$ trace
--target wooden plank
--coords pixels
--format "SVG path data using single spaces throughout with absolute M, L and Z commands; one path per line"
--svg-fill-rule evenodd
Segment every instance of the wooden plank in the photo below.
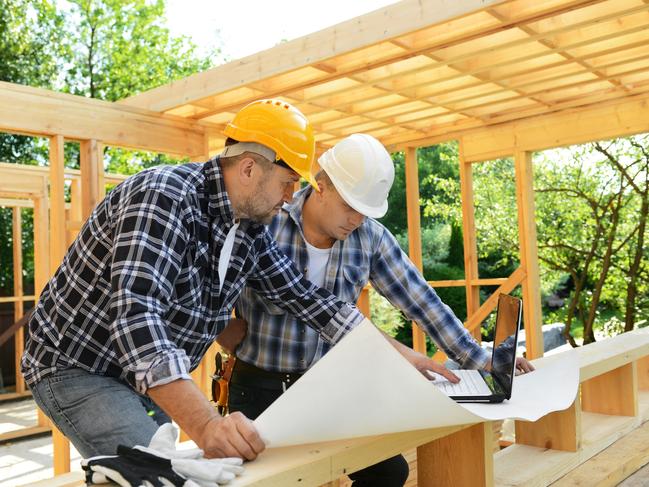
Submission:
M 82 194 L 81 187 L 82 183 L 80 179 L 75 178 L 71 181 L 70 194 L 71 204 L 66 224 L 68 246 L 70 246 L 77 235 L 82 225 L 83 221 Z
M 634 361 L 581 383 L 581 392 L 582 410 L 595 413 L 626 416 L 636 416 L 638 411 L 636 370 Z
M 3 178 L 13 175 L 17 176 L 16 180 L 31 180 L 36 181 L 33 193 L 41 193 L 42 191 L 40 184 L 42 177 L 49 177 L 49 167 L 9 163 L 0 162 L 0 173 Z M 104 179 L 107 184 L 118 184 L 130 176 L 113 173 L 104 173 Z M 64 171 L 66 179 L 73 180 L 81 178 L 81 171 L 76 169 L 71 169 L 66 167 Z M 20 197 L 31 198 L 36 195 L 31 193 Z
M 582 383 L 590 379 L 621 367 L 649 354 L 649 329 L 642 328 L 590 344 L 584 347 L 580 347 L 575 350 L 579 358 L 580 364 L 580 379 Z M 621 350 L 625 351 L 619 354 Z
M 636 371 L 638 383 L 638 388 L 640 391 L 645 390 L 643 391 L 649 390 L 649 356 L 640 358 L 636 362 Z
M 506 2 L 502 0 L 473 0 L 449 1 L 439 0 L 424 2 L 406 0 L 304 37 L 281 44 L 273 48 L 154 89 L 125 99 L 121 103 L 161 112 L 241 86 L 292 71 L 301 66 L 317 64 L 338 55 L 391 39 L 431 25 L 476 12 Z
M 96 139 L 108 145 L 190 156 L 203 153 L 205 127 L 210 125 L 204 122 L 197 122 L 170 115 L 162 115 L 154 112 L 103 101 L 8 83 L 0 81 L 0 130 L 31 135 L 48 136 L 61 135 L 70 140 Z
M 363 313 L 366 318 L 371 319 L 370 304 L 369 288 L 365 287 L 362 291 L 356 304 L 358 309 Z
M 569 408 L 563 411 L 554 412 L 542 417 L 537 422 L 515 421 L 516 443 L 519 444 L 533 446 L 549 449 L 576 452 L 580 446 L 581 430 L 581 411 L 578 398 Z
M 646 95 L 635 98 L 631 97 L 624 100 L 618 100 L 578 109 L 534 117 L 501 125 L 493 128 L 471 131 L 465 135 L 465 156 L 468 161 L 480 161 L 513 154 L 517 151 L 534 151 L 610 138 L 630 135 L 649 131 L 649 118 L 645 116 L 649 108 L 649 100 Z M 602 124 L 600 120 L 606 120 L 607 124 Z
M 466 281 L 465 288 L 467 317 L 471 317 L 477 312 L 480 307 L 479 287 L 473 285 L 473 281 L 479 279 L 478 270 L 474 199 L 472 166 L 466 163 L 464 156 L 464 140 L 460 139 L 459 145 L 460 184 L 461 194 L 464 255 L 464 272 Z M 481 339 L 481 330 L 476 326 L 472 331 L 472 334 L 480 343 Z
M 422 487 L 431 486 L 476 487 L 493 485 L 493 477 L 492 426 L 489 421 L 471 426 L 422 446 L 417 449 L 417 465 L 418 485 Z
M 34 199 L 34 266 L 35 294 L 37 300 L 50 275 L 49 254 L 49 199 L 46 192 L 41 196 Z M 42 180 L 43 189 L 47 190 L 47 183 L 44 177 Z
M 523 312 L 526 341 L 526 355 L 529 360 L 543 356 L 544 350 L 542 327 L 541 296 L 539 270 L 534 195 L 532 153 L 518 151 L 515 156 L 516 194 L 517 199 L 520 261 L 526 277 L 522 281 L 523 301 Z
M 13 251 L 13 264 L 14 296 L 23 296 L 23 259 L 22 246 L 23 242 L 22 235 L 22 229 L 21 208 L 13 208 L 12 233 L 13 239 L 12 243 Z M 20 363 L 24 349 L 24 328 L 20 327 L 16 332 L 14 336 L 15 350 L 15 385 L 17 393 L 24 393 L 26 388 L 21 371 Z M 24 313 L 24 305 L 23 301 L 17 301 L 14 305 L 14 322 L 20 320 Z
M 0 434 L 0 444 L 6 442 L 25 439 L 33 436 L 42 435 L 50 432 L 50 426 L 33 426 L 7 432 Z
M 53 455 L 53 464 L 54 476 L 70 472 L 70 444 L 68 439 L 52 424 L 52 438 L 54 454 Z
M 649 422 L 631 432 L 600 453 L 573 470 L 552 485 L 556 487 L 580 486 L 587 487 L 594 487 L 615 486 L 630 474 L 649 462 Z
M 417 269 L 423 273 L 423 266 L 421 234 L 419 194 L 419 182 L 418 173 L 417 150 L 415 147 L 407 147 L 405 154 L 405 170 L 407 217 L 408 227 L 409 257 Z M 426 354 L 426 346 L 425 335 L 423 331 L 414 321 L 412 324 L 413 340 L 413 349 L 422 353 Z
M 50 138 L 50 175 L 49 179 L 50 183 L 50 234 L 51 238 L 50 245 L 50 267 L 49 271 L 52 276 L 62 262 L 67 249 L 65 218 L 65 200 L 64 177 L 64 137 L 57 135 Z
M 481 323 L 497 306 L 498 296 L 502 293 L 507 294 L 511 292 L 515 287 L 521 283 L 525 275 L 525 274 L 520 266 L 509 278 L 494 291 L 473 315 L 469 317 L 465 323 L 465 327 L 469 330 L 477 329 Z
M 0 394 L 0 402 L 11 401 L 13 401 L 17 399 L 27 398 L 31 396 L 31 391 L 27 390 L 21 393 L 11 392 Z M 10 387 L 9 390 L 11 390 Z
M 95 139 L 90 140 L 85 140 L 80 143 L 81 194 L 82 198 L 81 208 L 82 212 L 80 219 L 85 221 L 90 215 L 92 211 L 105 193 L 105 185 L 103 181 L 103 148 Z

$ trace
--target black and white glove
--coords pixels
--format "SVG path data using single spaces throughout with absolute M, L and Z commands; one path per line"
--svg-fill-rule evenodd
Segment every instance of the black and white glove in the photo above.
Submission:
M 176 450 L 175 444 L 178 431 L 170 422 L 160 427 L 150 442 L 149 447 L 137 446 L 130 448 L 119 445 L 117 456 L 99 456 L 82 461 L 82 466 L 86 472 L 86 480 L 88 484 L 106 483 L 109 479 L 124 487 L 138 487 L 142 485 L 146 487 L 215 487 L 229 482 L 244 471 L 241 458 L 203 459 L 203 451 L 199 449 L 183 450 Z

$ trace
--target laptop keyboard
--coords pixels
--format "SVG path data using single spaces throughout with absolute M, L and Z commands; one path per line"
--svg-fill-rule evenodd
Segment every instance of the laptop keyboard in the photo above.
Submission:
M 459 383 L 453 384 L 441 375 L 434 373 L 428 373 L 436 379 L 432 382 L 440 391 L 449 396 L 471 396 L 492 395 L 492 392 L 487 385 L 481 375 L 477 370 L 468 370 L 462 369 L 451 371 L 461 379 Z

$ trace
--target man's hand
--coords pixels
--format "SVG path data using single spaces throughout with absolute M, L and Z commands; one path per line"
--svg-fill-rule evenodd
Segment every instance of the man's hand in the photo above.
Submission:
M 515 364 L 515 374 L 518 375 L 530 372 L 535 370 L 534 366 L 526 359 L 523 357 L 517 357 Z
M 234 412 L 224 418 L 218 417 L 213 419 L 206 425 L 200 438 L 197 442 L 198 446 L 204 450 L 206 458 L 238 457 L 253 461 L 261 451 L 265 450 L 265 446 L 254 426 L 252 421 L 239 412 Z
M 147 393 L 188 435 L 204 452 L 206 458 L 236 457 L 253 460 L 265 447 L 251 420 L 240 413 L 233 413 L 225 418 L 221 417 L 192 380 L 179 379 L 166 384 L 148 389 Z
M 431 377 L 428 372 L 429 371 L 439 374 L 448 380 L 452 383 L 457 383 L 461 380 L 442 364 L 436 362 L 425 355 L 418 352 L 404 345 L 392 337 L 382 332 L 391 344 L 427 379 L 431 381 Z
M 216 340 L 223 350 L 229 354 L 233 354 L 236 349 L 246 336 L 248 325 L 244 319 L 235 318 L 231 318 L 225 329 L 217 336 Z

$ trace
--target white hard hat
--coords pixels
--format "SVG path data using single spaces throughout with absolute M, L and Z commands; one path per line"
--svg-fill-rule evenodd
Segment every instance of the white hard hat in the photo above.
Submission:
M 394 166 L 390 155 L 382 144 L 372 136 L 365 134 L 352 134 L 322 154 L 318 160 L 319 165 L 327 174 L 340 195 L 353 209 L 366 216 L 374 218 L 380 218 L 386 214 L 388 207 L 387 197 L 394 180 Z

